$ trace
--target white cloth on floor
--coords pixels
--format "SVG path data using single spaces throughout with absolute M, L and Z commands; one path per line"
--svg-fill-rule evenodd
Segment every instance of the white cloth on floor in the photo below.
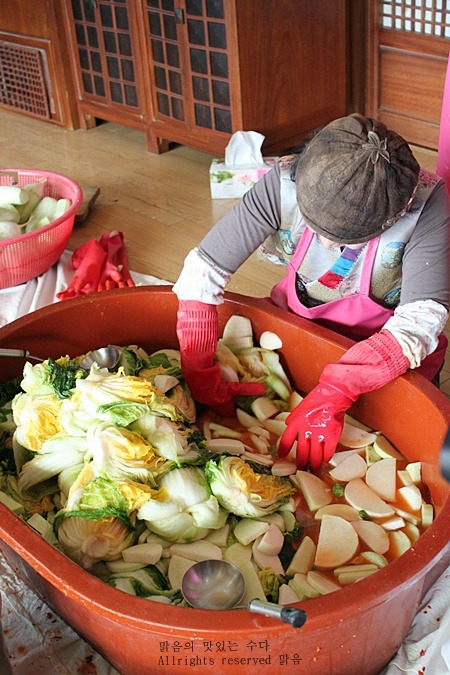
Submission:
M 71 260 L 72 252 L 64 251 L 58 263 L 40 276 L 20 285 L 0 290 L 0 327 L 18 318 L 55 302 L 59 302 L 56 295 L 67 288 L 76 271 L 71 267 Z M 136 285 L 165 285 L 171 283 L 153 276 L 132 272 L 131 277 Z

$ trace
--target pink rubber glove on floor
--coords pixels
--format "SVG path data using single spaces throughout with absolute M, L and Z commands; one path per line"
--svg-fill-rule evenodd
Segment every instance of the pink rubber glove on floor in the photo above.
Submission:
M 336 364 L 328 364 L 323 370 L 318 384 L 300 403 L 286 420 L 287 428 L 281 438 L 278 450 L 279 457 L 283 458 L 288 455 L 293 445 L 297 440 L 296 459 L 297 466 L 304 468 L 309 465 L 313 469 L 318 469 L 322 463 L 331 460 L 343 429 L 345 413 L 360 395 L 380 388 L 408 370 L 410 363 L 403 353 L 399 344 L 388 331 L 383 330 L 369 338 L 352 346 Z
M 187 384 L 194 400 L 205 405 L 222 415 L 229 417 L 234 416 L 235 406 L 234 400 L 238 396 L 263 396 L 266 390 L 265 385 L 258 383 L 246 383 L 228 382 L 223 380 L 219 364 L 213 360 L 218 341 L 218 314 L 216 306 L 190 300 L 180 301 L 177 317 L 177 332 L 180 348 L 182 370 Z

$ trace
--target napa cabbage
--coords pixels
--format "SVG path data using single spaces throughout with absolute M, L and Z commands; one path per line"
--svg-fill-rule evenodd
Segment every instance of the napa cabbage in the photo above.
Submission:
M 131 480 L 155 486 L 158 477 L 169 470 L 174 466 L 172 461 L 159 456 L 151 444 L 137 432 L 124 428 L 112 426 L 107 423 L 99 423 L 89 427 L 86 437 L 89 450 L 87 456 L 92 462 L 92 469 L 96 475 L 116 480 Z
M 215 496 L 211 494 L 211 490 L 203 470 L 199 467 L 181 467 L 164 474 L 159 482 L 160 487 L 164 489 L 164 499 L 147 501 L 137 512 L 138 518 L 145 521 L 149 530 L 170 541 L 177 542 L 187 542 L 200 539 L 207 535 L 211 529 L 218 529 L 224 525 L 228 514 L 220 506 Z
M 221 505 L 228 511 L 238 516 L 258 518 L 276 511 L 294 495 L 296 490 L 290 481 L 284 478 L 262 473 L 258 473 L 244 460 L 238 457 L 221 455 L 218 460 L 209 460 L 205 467 L 205 473 L 213 494 Z

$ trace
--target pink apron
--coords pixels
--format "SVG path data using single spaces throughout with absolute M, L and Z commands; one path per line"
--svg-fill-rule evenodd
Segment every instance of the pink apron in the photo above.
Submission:
M 379 237 L 372 240 L 367 244 L 362 266 L 359 293 L 324 303 L 314 307 L 308 308 L 299 300 L 296 290 L 296 283 L 297 273 L 315 233 L 306 226 L 294 254 L 287 267 L 286 275 L 273 287 L 270 298 L 276 305 L 352 339 L 357 341 L 367 338 L 381 329 L 390 317 L 394 314 L 393 310 L 383 307 L 370 298 L 370 285 L 373 266 L 379 242 Z M 445 335 L 440 335 L 437 349 L 424 360 L 420 367 L 414 370 L 428 379 L 432 379 L 438 372 L 444 360 L 448 341 Z

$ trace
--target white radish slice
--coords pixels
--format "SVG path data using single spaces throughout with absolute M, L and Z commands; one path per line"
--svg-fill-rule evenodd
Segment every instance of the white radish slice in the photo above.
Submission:
M 200 561 L 211 559 L 222 560 L 222 552 L 220 548 L 214 544 L 204 539 L 198 541 L 187 543 L 176 543 L 171 546 L 170 549 L 172 556 L 179 556 L 191 560 L 199 562 Z
M 350 585 L 367 577 L 375 573 L 378 569 L 378 568 L 370 570 L 362 571 L 357 572 L 353 571 L 342 573 L 338 576 L 338 580 L 342 587 L 343 586 Z
M 383 521 L 381 524 L 383 528 L 388 531 L 398 530 L 404 528 L 406 524 L 403 518 L 397 515 L 393 517 Z
M 278 556 L 284 544 L 284 536 L 276 524 L 270 524 L 269 529 L 257 542 L 256 547 L 262 553 L 269 556 Z
M 373 551 L 364 551 L 359 554 L 363 559 L 370 563 L 375 564 L 378 568 L 382 568 L 388 566 L 388 562 L 386 558 L 382 555 Z
M 420 461 L 416 461 L 418 462 L 413 462 L 409 463 L 406 467 L 406 471 L 409 475 L 411 479 L 414 484 L 419 485 L 422 481 L 421 475 L 421 471 L 422 465 Z
M 290 479 L 301 491 L 310 511 L 316 511 L 320 508 L 329 504 L 333 501 L 333 494 L 330 486 L 317 476 L 308 472 L 299 470 Z
M 258 547 L 259 540 L 256 540 L 252 547 L 252 554 L 253 560 L 257 566 L 260 570 L 269 567 L 277 574 L 284 575 L 284 570 L 280 558 L 276 555 L 268 555 L 262 552 Z
M 393 457 L 388 457 L 374 463 L 367 470 L 365 480 L 367 485 L 382 499 L 389 502 L 393 502 L 395 500 L 396 486 L 396 461 Z
M 287 576 L 291 576 L 297 573 L 301 573 L 305 574 L 312 569 L 316 552 L 316 546 L 314 542 L 307 534 L 302 540 L 299 547 L 295 553 L 286 571 Z
M 426 528 L 430 526 L 434 519 L 434 508 L 432 504 L 423 503 L 421 509 L 421 515 L 422 527 Z
M 262 454 L 269 454 L 268 445 L 268 441 L 255 434 L 250 434 L 250 438 L 257 451 Z
M 400 508 L 405 508 L 410 511 L 415 512 L 420 511 L 423 501 L 422 495 L 420 489 L 415 485 L 408 485 L 410 486 L 405 486 L 398 489 L 396 495 L 397 499 L 397 503 Z
M 299 404 L 302 401 L 304 397 L 300 395 L 297 391 L 293 391 L 290 395 L 287 402 L 289 411 L 293 411 Z
M 154 564 L 160 560 L 163 550 L 160 544 L 144 543 L 142 544 L 137 544 L 127 548 L 122 551 L 122 557 L 126 563 L 137 563 Z
M 253 449 L 250 449 L 247 445 L 245 451 L 241 455 L 241 457 L 250 461 L 253 461 L 266 466 L 272 466 L 274 462 L 271 456 L 252 452 Z
M 330 515 L 324 515 L 322 518 L 314 564 L 318 567 L 333 568 L 343 565 L 352 559 L 355 555 L 359 546 L 359 541 L 357 533 L 350 523 L 342 518 Z
M 242 455 L 245 451 L 245 446 L 240 440 L 227 438 L 214 438 L 216 439 L 207 440 L 205 443 L 208 448 L 210 452 L 226 452 L 232 454 Z
M 404 532 L 400 531 L 394 531 L 389 533 L 390 543 L 389 553 L 392 558 L 396 559 L 402 555 L 411 548 L 412 544 L 410 539 Z
M 361 448 L 373 444 L 377 437 L 375 433 L 366 431 L 345 422 L 344 424 L 340 438 L 339 443 L 344 446 L 350 448 Z
M 316 511 L 315 516 L 314 516 L 316 520 L 321 520 L 324 515 L 334 515 L 342 518 L 350 522 L 357 520 L 362 520 L 357 510 L 352 507 L 352 506 L 345 504 L 336 503 L 325 506 Z
M 283 606 L 291 604 L 297 603 L 299 599 L 293 589 L 287 584 L 282 584 L 279 589 L 278 603 Z
M 262 437 L 267 439 L 270 440 L 270 434 L 269 430 L 261 426 L 255 425 L 251 427 L 248 427 L 248 431 L 252 434 L 255 434 Z
M 154 381 L 154 385 L 161 393 L 165 393 L 171 389 L 179 384 L 179 381 L 176 377 L 167 375 L 160 374 L 155 376 Z
M 248 518 L 244 518 L 236 524 L 234 531 L 234 535 L 239 543 L 245 546 L 249 544 L 267 532 L 270 526 L 269 523 L 253 520 Z
M 403 528 L 403 532 L 407 535 L 413 545 L 415 544 L 418 539 L 420 535 L 420 531 L 417 526 L 412 523 L 406 523 L 405 527 Z
M 379 554 L 385 554 L 389 549 L 389 534 L 377 523 L 369 521 L 360 520 L 358 521 L 352 521 L 351 525 L 354 529 L 363 543 L 372 551 Z
M 353 453 L 341 462 L 333 469 L 329 473 L 333 480 L 347 482 L 355 478 L 362 478 L 366 475 L 367 467 L 365 460 L 357 453 Z
M 356 448 L 349 450 L 340 450 L 335 453 L 329 461 L 329 465 L 336 466 L 347 458 L 355 454 L 365 454 L 365 448 Z
M 286 411 L 282 411 L 284 412 L 281 412 L 277 415 L 276 415 L 274 419 L 277 420 L 281 421 L 285 421 L 290 414 L 290 412 Z
M 345 487 L 344 494 L 345 498 L 348 503 L 359 511 L 365 511 L 367 515 L 376 518 L 384 518 L 392 516 L 395 513 L 392 507 L 383 500 L 360 478 L 355 478 L 348 483 Z
M 237 407 L 236 412 L 236 416 L 239 422 L 244 426 L 248 428 L 259 424 L 259 421 L 253 416 L 249 414 L 243 410 Z
M 244 337 L 253 337 L 253 329 L 251 321 L 249 318 L 241 315 L 232 315 L 225 324 L 222 335 L 224 341 Z
M 311 571 L 307 573 L 306 579 L 309 584 L 318 592 L 323 595 L 333 592 L 340 589 L 340 585 L 335 582 L 319 572 L 315 571 Z
M 414 484 L 408 471 L 404 470 L 398 470 L 397 473 L 398 483 L 402 486 L 412 485 Z
M 269 399 L 263 396 L 255 399 L 251 404 L 251 409 L 254 414 L 259 421 L 264 421 L 274 416 L 280 412 L 279 408 Z
M 259 341 L 260 347 L 264 349 L 271 350 L 276 350 L 282 348 L 283 344 L 281 338 L 275 333 L 271 331 L 264 331 L 260 336 Z
M 252 551 L 250 545 L 244 545 L 239 542 L 235 542 L 225 549 L 223 556 L 223 560 L 230 563 L 234 564 L 238 568 L 247 563 L 251 561 Z
M 397 515 L 401 517 L 405 522 L 410 523 L 416 526 L 420 526 L 421 520 L 419 514 L 414 515 L 408 511 L 401 509 L 394 505 L 392 505 Z
M 276 476 L 290 476 L 295 474 L 297 470 L 297 465 L 294 463 L 283 461 L 275 461 L 271 469 L 272 474 Z
M 285 421 L 277 419 L 267 419 L 264 421 L 264 425 L 269 432 L 279 437 L 283 434 L 287 427 Z
M 404 460 L 405 458 L 401 453 L 397 451 L 391 443 L 382 435 L 378 435 L 373 445 L 375 451 L 381 458 L 392 457 L 398 460 Z
M 239 439 L 243 437 L 243 433 L 239 432 L 234 429 L 222 425 L 215 422 L 210 421 L 209 426 L 210 430 L 212 434 L 215 438 L 230 438 Z
M 289 582 L 289 584 L 293 589 L 296 593 L 300 599 L 307 598 L 312 598 L 317 597 L 321 594 L 314 588 L 308 582 L 305 574 L 297 573 Z

